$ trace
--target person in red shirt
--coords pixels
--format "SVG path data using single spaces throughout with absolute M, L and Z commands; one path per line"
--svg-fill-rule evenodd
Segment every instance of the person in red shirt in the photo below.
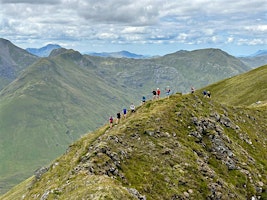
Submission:
M 113 118 L 114 117 L 110 116 L 109 121 L 110 124 L 110 128 L 112 128 L 113 122 Z
M 160 96 L 160 89 L 158 87 L 156 93 L 157 93 L 157 97 L 159 100 Z

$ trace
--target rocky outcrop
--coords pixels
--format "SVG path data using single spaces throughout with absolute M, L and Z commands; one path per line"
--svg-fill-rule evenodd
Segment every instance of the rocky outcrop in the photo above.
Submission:
M 222 161 L 228 168 L 230 170 L 236 169 L 236 160 L 234 156 L 234 154 L 228 145 L 232 142 L 231 141 L 224 132 L 223 126 L 234 129 L 236 127 L 230 119 L 224 116 L 222 117 L 221 118 L 219 114 L 215 113 L 211 118 L 202 118 L 198 119 L 197 117 L 192 117 L 192 122 L 195 126 L 196 130 L 189 133 L 189 135 L 196 137 L 196 142 L 200 143 L 218 159 Z M 206 138 L 210 143 L 209 143 L 202 138 Z

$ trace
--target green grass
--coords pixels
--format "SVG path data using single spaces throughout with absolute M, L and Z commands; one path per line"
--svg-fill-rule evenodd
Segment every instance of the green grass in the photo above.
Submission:
M 138 61 L 128 60 L 127 65 L 119 59 L 103 59 L 92 57 L 83 57 L 78 53 L 70 50 L 63 54 L 56 55 L 48 59 L 41 59 L 34 65 L 30 67 L 15 81 L 1 92 L 0 111 L 0 137 L 6 139 L 0 140 L 1 160 L 0 182 L 5 188 L 2 192 L 16 183 L 24 179 L 26 175 L 30 176 L 34 170 L 48 163 L 56 157 L 63 154 L 68 145 L 85 133 L 90 132 L 106 123 L 109 116 L 121 110 L 122 106 L 127 105 L 132 101 L 139 102 L 136 91 L 142 92 L 151 90 L 152 80 L 137 75 L 144 72 L 132 68 L 127 72 L 127 67 Z M 143 106 L 138 108 L 136 113 L 129 115 L 127 120 L 107 133 L 101 132 L 91 133 L 74 144 L 83 150 L 69 153 L 65 155 L 70 158 L 58 158 L 65 164 L 57 171 L 50 172 L 41 182 L 37 182 L 29 193 L 38 194 L 44 193 L 43 188 L 57 188 L 65 187 L 66 177 L 73 178 L 73 183 L 81 184 L 79 178 L 89 180 L 84 174 L 77 174 L 77 179 L 69 175 L 82 159 L 90 145 L 95 145 L 95 140 L 90 140 L 91 134 L 96 138 L 103 133 L 105 136 L 116 135 L 123 138 L 128 148 L 132 150 L 131 159 L 126 160 L 126 164 L 120 169 L 130 183 L 122 182 L 117 188 L 134 187 L 151 199 L 162 198 L 164 193 L 169 199 L 174 195 L 181 195 L 189 189 L 194 189 L 193 197 L 201 199 L 209 195 L 209 186 L 204 176 L 192 177 L 199 171 L 195 152 L 200 152 L 211 157 L 209 150 L 212 146 L 208 136 L 203 139 L 206 148 L 197 142 L 195 138 L 188 136 L 189 132 L 197 130 L 192 123 L 192 117 L 203 118 L 209 118 L 211 113 L 227 114 L 241 129 L 243 135 L 248 137 L 254 143 L 266 140 L 266 106 L 248 108 L 242 106 L 251 104 L 259 100 L 266 101 L 266 94 L 264 85 L 266 85 L 266 66 L 245 74 L 211 85 L 207 88 L 212 92 L 212 99 L 204 99 L 198 90 L 195 95 L 188 95 L 174 94 L 168 99 L 163 99 L 156 101 L 149 101 Z M 242 139 L 235 131 L 224 128 L 225 133 L 233 142 L 231 148 L 243 162 L 248 162 L 246 152 L 253 157 L 256 163 L 254 167 L 250 162 L 248 168 L 264 174 L 266 167 L 265 154 L 263 154 L 265 147 L 264 143 L 260 143 L 256 149 Z M 222 175 L 229 173 L 222 164 L 216 159 L 210 167 L 215 169 L 218 165 L 223 171 L 216 178 L 228 183 Z M 102 166 L 112 161 L 106 156 L 99 157 L 95 156 L 93 160 L 95 164 Z M 150 172 L 151 164 L 158 165 L 158 171 L 154 177 Z M 144 70 L 154 69 L 153 61 L 146 61 L 147 66 Z M 118 151 L 118 144 L 106 141 L 114 151 Z M 235 193 L 232 185 L 242 185 L 242 178 L 240 184 L 230 180 L 230 191 Z M 148 130 L 154 132 L 155 136 L 149 136 L 144 133 Z M 140 137 L 140 141 L 133 139 L 136 134 Z M 147 84 L 139 87 L 136 83 L 142 84 L 147 80 Z M 139 168 L 136 175 L 133 171 L 135 167 Z M 237 195 L 241 194 L 244 189 L 240 188 Z M 176 165 L 176 163 L 187 163 L 188 165 Z M 53 182 L 53 186 L 46 185 L 47 182 Z M 63 198 L 63 193 L 54 194 Z M 171 168 L 178 166 L 179 172 Z M 54 172 L 58 174 L 58 178 L 54 179 Z M 230 175 L 228 179 L 234 179 L 235 175 Z M 174 153 L 168 154 L 170 148 Z M 99 174 L 103 168 L 98 167 Z M 110 182 L 109 178 L 104 178 L 105 181 Z M 119 183 L 111 181 L 115 186 Z M 250 96 L 250 90 L 255 91 Z M 261 180 L 258 176 L 254 180 Z M 160 84 L 166 85 L 168 81 Z M 66 189 L 72 190 L 66 185 Z M 74 155 L 77 159 L 72 160 Z M 81 194 L 85 193 L 82 188 Z M 121 146 L 123 152 L 125 147 Z M 256 122 L 252 117 L 257 118 Z M 251 190 L 251 194 L 255 191 Z
M 263 66 L 243 74 L 227 79 L 223 80 L 209 86 L 203 89 L 210 90 L 212 94 L 212 98 L 222 103 L 238 106 L 244 105 L 248 106 L 254 104 L 259 101 L 263 102 L 257 105 L 261 106 L 267 99 L 267 65 Z
M 126 188 L 135 188 L 141 195 L 145 195 L 148 200 L 157 199 L 170 199 L 174 196 L 184 198 L 184 192 L 192 191 L 189 198 L 196 199 L 207 199 L 211 194 L 211 184 L 222 184 L 216 190 L 222 193 L 224 199 L 230 198 L 230 194 L 236 199 L 246 199 L 254 195 L 265 195 L 256 193 L 255 186 L 259 181 L 266 183 L 266 171 L 267 167 L 265 146 L 266 134 L 257 130 L 264 130 L 266 122 L 266 109 L 256 110 L 252 108 L 223 106 L 211 99 L 204 99 L 200 96 L 175 94 L 168 99 L 163 99 L 155 101 L 149 101 L 144 105 L 137 108 L 137 112 L 129 114 L 126 120 L 122 120 L 120 124 L 110 130 L 105 126 L 94 132 L 86 135 L 71 145 L 67 153 L 55 160 L 51 165 L 49 171 L 42 176 L 41 180 L 33 182 L 31 187 L 26 193 L 22 185 L 18 186 L 17 196 L 12 192 L 1 199 L 18 199 L 23 193 L 28 200 L 35 195 L 41 195 L 48 191 L 53 191 L 48 195 L 48 199 L 71 199 L 80 198 L 103 199 L 107 198 L 114 199 L 134 199 Z M 213 132 L 208 130 L 201 143 L 197 142 L 194 137 L 189 136 L 189 132 L 194 131 L 196 127 L 192 123 L 192 117 L 203 118 L 209 118 L 213 112 L 227 115 L 233 123 L 240 127 L 241 133 L 245 134 L 256 144 L 257 148 L 245 142 L 234 129 L 223 127 L 224 142 L 233 152 L 238 159 L 236 164 L 241 168 L 237 170 L 228 170 L 227 166 L 210 151 L 212 144 L 209 139 Z M 115 163 L 109 155 L 117 155 L 113 158 L 120 159 L 118 171 L 123 177 L 110 174 L 107 176 L 102 173 Z M 93 166 L 95 173 L 88 173 L 86 166 Z M 245 171 L 249 172 L 253 182 L 249 181 Z M 254 119 L 247 116 L 252 116 L 256 118 L 257 125 Z M 253 158 L 253 163 L 248 157 Z

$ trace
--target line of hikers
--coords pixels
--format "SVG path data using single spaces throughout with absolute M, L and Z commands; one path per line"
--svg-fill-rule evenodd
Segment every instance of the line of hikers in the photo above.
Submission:
M 153 89 L 152 92 L 152 100 L 156 100 L 160 98 L 160 96 L 161 92 L 159 88 L 155 89 Z M 116 124 L 120 124 L 119 123 L 121 119 L 121 112 L 118 112 L 117 115 L 116 120 Z M 114 127 L 113 126 L 114 121 L 113 116 L 110 116 L 109 120 L 110 128 Z M 125 108 L 123 108 L 122 111 L 123 118 L 126 119 L 127 113 L 127 109 Z M 131 102 L 130 109 L 131 113 L 134 113 L 135 111 L 135 105 L 132 103 Z M 171 89 L 170 91 L 169 85 L 166 89 L 165 87 L 167 98 L 169 98 Z M 146 98 L 147 97 L 143 96 L 141 101 L 141 105 L 145 104 L 146 100 Z
M 202 93 L 205 99 L 206 98 L 211 98 L 211 92 L 209 91 L 204 90 Z M 195 92 L 195 88 L 193 87 L 191 87 L 191 93 L 193 94 Z
M 160 96 L 161 92 L 159 88 L 152 90 L 152 100 L 156 100 L 160 98 Z M 202 92 L 205 98 L 211 98 L 211 94 L 210 91 L 203 90 L 205 91 Z M 116 124 L 120 124 L 119 123 L 121 119 L 121 112 L 118 112 L 117 115 L 116 120 Z M 171 91 L 169 86 L 168 85 L 165 89 L 167 98 L 169 98 L 170 94 L 170 90 Z M 112 116 L 110 116 L 109 120 L 110 128 L 112 128 L 114 121 L 114 120 Z M 131 113 L 134 113 L 135 111 L 135 105 L 132 103 L 131 102 L 130 109 Z M 126 107 L 125 109 L 124 107 L 122 111 L 123 117 L 125 119 L 126 119 L 127 111 Z M 146 100 L 146 98 L 147 97 L 143 96 L 141 101 L 141 105 L 145 104 Z M 195 88 L 193 87 L 191 87 L 191 93 L 193 94 L 195 92 Z
M 124 108 L 123 107 L 122 112 L 123 113 L 119 112 L 117 114 L 116 120 L 116 124 L 120 124 L 119 123 L 121 119 L 121 117 L 123 117 L 125 120 L 127 115 L 127 110 L 128 109 Z M 110 128 L 112 128 L 114 121 L 114 120 L 112 116 L 110 116 L 109 120 Z M 130 106 L 130 110 L 133 114 L 135 111 L 135 106 L 132 102 Z M 122 113 L 122 116 L 121 115 Z

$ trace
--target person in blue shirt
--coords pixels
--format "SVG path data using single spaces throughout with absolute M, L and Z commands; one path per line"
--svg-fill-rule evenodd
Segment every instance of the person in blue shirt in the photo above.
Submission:
M 126 108 L 123 108 L 123 116 L 126 120 L 127 110 Z
M 142 106 L 146 101 L 146 97 L 144 95 L 142 98 Z

